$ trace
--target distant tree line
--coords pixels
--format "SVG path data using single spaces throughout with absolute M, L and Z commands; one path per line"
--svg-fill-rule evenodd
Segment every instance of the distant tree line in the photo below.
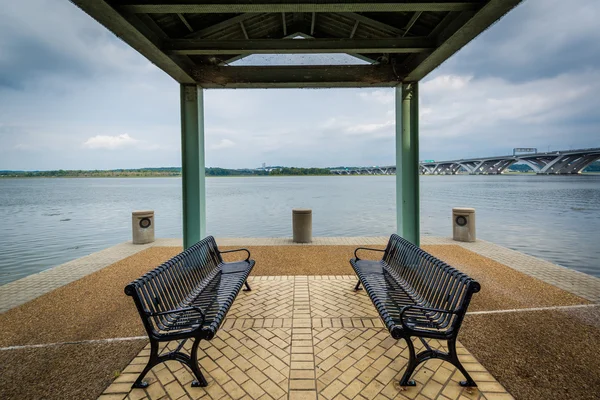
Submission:
M 166 167 L 164 168 L 151 168 L 129 169 L 99 170 L 66 170 L 36 171 L 0 171 L 0 177 L 158 177 L 181 176 L 181 168 L 173 167 Z
M 331 173 L 330 169 L 318 168 L 308 168 L 286 167 L 282 167 L 277 169 L 272 169 L 268 174 L 274 176 L 289 175 L 330 175 Z
M 264 176 L 269 175 L 267 171 L 260 170 L 244 169 L 228 169 L 216 167 L 210 167 L 205 169 L 205 175 L 208 176 Z
M 61 170 L 41 171 L 0 171 L 0 177 L 89 177 L 174 177 L 181 176 L 181 167 L 160 167 L 158 168 L 124 169 L 104 170 Z M 205 170 L 205 175 L 210 177 L 239 176 L 262 176 L 301 175 L 330 175 L 329 169 L 312 168 L 278 167 L 269 171 L 265 170 L 245 169 L 230 169 L 215 167 L 207 167 Z

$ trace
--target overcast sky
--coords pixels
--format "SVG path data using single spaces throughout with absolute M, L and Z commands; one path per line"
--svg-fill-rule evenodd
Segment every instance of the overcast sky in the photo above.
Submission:
M 66 0 L 0 0 L 0 169 L 96 169 L 180 166 L 179 87 L 176 82 Z M 600 1 L 528 0 L 441 66 L 421 83 L 420 94 L 420 158 L 437 160 L 509 154 L 513 147 L 536 147 L 540 150 L 600 147 L 600 30 L 596 24 L 600 16 Z M 205 93 L 206 165 L 234 168 L 257 167 L 262 164 L 295 166 L 394 165 L 394 94 L 392 89 L 305 90 L 212 90 Z

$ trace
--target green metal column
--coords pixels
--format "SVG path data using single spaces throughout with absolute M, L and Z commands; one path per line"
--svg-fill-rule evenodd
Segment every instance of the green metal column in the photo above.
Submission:
M 184 248 L 188 248 L 202 239 L 206 236 L 206 212 L 205 175 L 204 128 L 203 89 L 195 85 L 181 85 L 181 119 L 182 133 L 181 137 L 182 153 L 182 176 L 183 230 L 183 236 Z
M 397 234 L 418 246 L 420 245 L 420 213 L 419 174 L 419 150 L 418 141 L 419 137 L 418 88 L 418 82 L 401 84 L 396 87 L 396 181 Z

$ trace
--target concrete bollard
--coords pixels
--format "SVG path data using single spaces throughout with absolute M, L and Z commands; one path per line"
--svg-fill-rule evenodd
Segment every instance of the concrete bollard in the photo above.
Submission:
M 150 243 L 155 241 L 154 215 L 154 211 L 150 210 L 146 210 L 142 211 L 132 211 L 132 226 L 133 244 L 145 244 Z
M 476 229 L 475 208 L 467 208 L 457 207 L 452 209 L 453 231 L 453 240 L 465 242 L 476 242 Z
M 298 243 L 310 243 L 312 240 L 312 209 L 293 209 L 292 212 L 293 234 L 293 242 Z

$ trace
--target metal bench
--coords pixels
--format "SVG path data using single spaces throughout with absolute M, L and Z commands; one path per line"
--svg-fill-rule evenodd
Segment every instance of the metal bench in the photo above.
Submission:
M 133 298 L 150 340 L 151 349 L 148 363 L 131 388 L 143 388 L 149 385 L 143 381 L 144 376 L 155 366 L 167 360 L 176 360 L 189 367 L 197 380 L 192 381 L 192 386 L 207 386 L 207 382 L 199 369 L 197 357 L 198 345 L 202 339 L 211 340 L 216 334 L 219 327 L 243 285 L 250 290 L 247 279 L 255 263 L 247 249 L 220 251 L 213 237 L 209 236 L 126 286 L 125 293 Z M 247 254 L 246 260 L 234 262 L 224 262 L 221 254 L 245 250 Z M 175 350 L 159 355 L 159 343 L 175 340 L 180 341 Z M 187 339 L 194 339 L 189 355 L 181 351 Z
M 407 368 L 400 382 L 400 386 L 414 386 L 415 382 L 410 378 L 419 364 L 430 359 L 436 358 L 449 362 L 459 369 L 466 379 L 459 384 L 463 386 L 477 386 L 471 377 L 459 361 L 456 350 L 456 338 L 473 293 L 481 291 L 479 283 L 397 235 L 392 234 L 385 250 L 364 248 L 357 248 L 350 262 L 359 280 L 354 290 L 359 290 L 362 283 L 385 325 L 394 339 L 405 339 L 408 346 L 410 356 Z M 384 252 L 382 260 L 362 260 L 357 256 L 360 249 Z M 426 338 L 447 341 L 448 352 L 433 349 L 427 344 Z M 411 337 L 418 337 L 426 349 L 417 355 Z

